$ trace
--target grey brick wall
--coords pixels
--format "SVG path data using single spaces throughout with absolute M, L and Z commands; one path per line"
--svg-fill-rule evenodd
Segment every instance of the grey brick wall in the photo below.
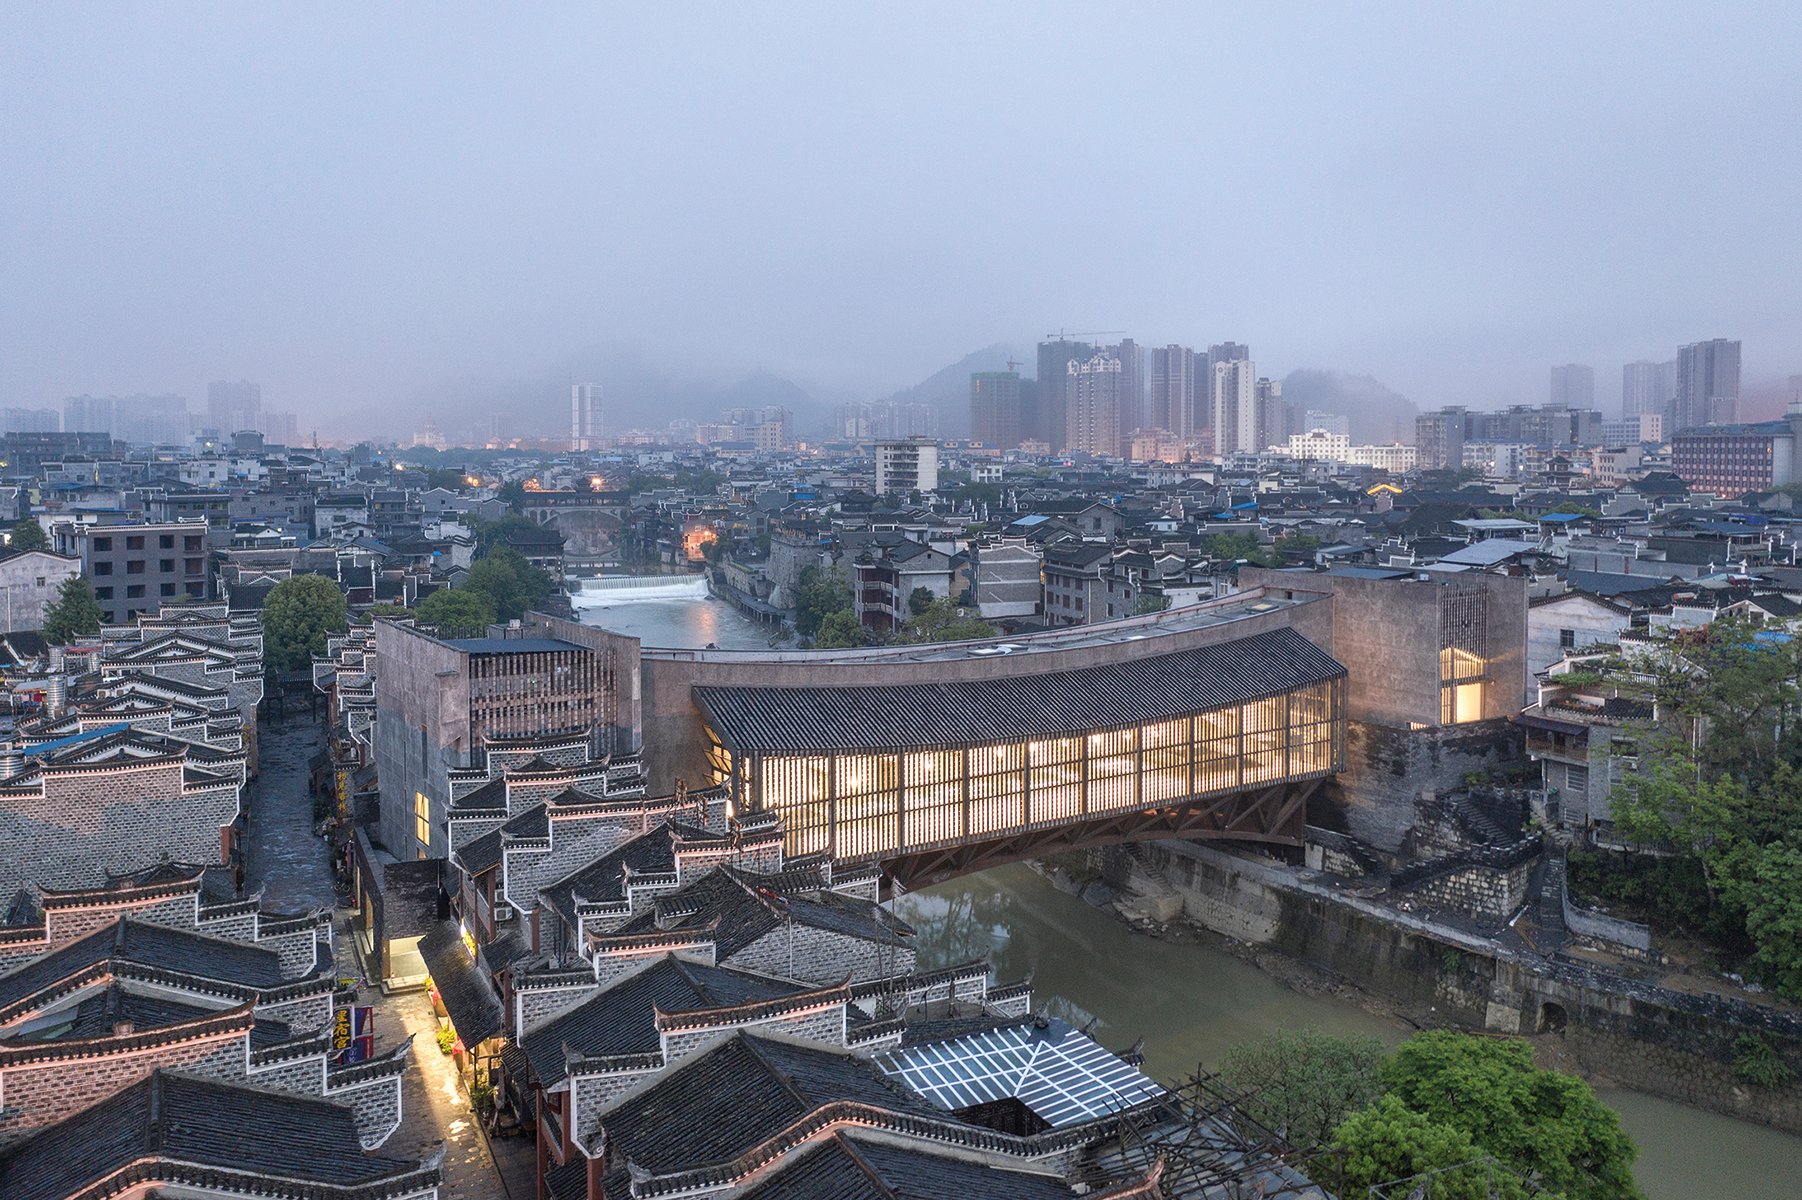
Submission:
M 402 1114 L 402 1077 L 397 1071 L 392 1077 L 375 1079 L 344 1087 L 328 1088 L 326 1098 L 352 1109 L 361 1144 L 366 1151 L 380 1147 L 398 1127 Z
M 9 895 L 27 884 L 65 890 L 103 883 L 106 871 L 128 872 L 162 860 L 217 864 L 221 859 L 221 827 L 232 823 L 238 812 L 237 787 L 189 791 L 183 788 L 180 762 L 110 766 L 89 771 L 44 775 L 41 790 L 0 791 L 0 891 Z
M 177 1068 L 219 1078 L 243 1077 L 246 1034 L 237 1032 L 125 1054 L 49 1060 L 0 1070 L 0 1146 L 80 1111 L 151 1074 L 156 1068 Z
M 787 925 L 774 930 L 725 960 L 726 966 L 792 979 L 818 983 L 838 982 L 849 970 L 853 982 L 881 979 L 914 971 L 916 954 L 911 946 L 889 946 L 803 926 Z

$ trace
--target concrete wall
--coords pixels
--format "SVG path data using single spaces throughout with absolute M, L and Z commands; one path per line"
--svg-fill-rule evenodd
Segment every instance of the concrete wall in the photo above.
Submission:
M 1247 567 L 1238 578 L 1242 588 L 1262 587 L 1291 595 L 1312 592 L 1333 596 L 1333 631 L 1330 649 L 1349 671 L 1348 706 L 1351 719 L 1398 727 L 1439 724 L 1440 604 L 1447 591 L 1473 589 L 1485 595 L 1489 686 L 1485 690 L 1484 719 L 1513 717 L 1526 703 L 1526 688 L 1527 580 L 1475 571 L 1423 579 L 1372 579 Z
M 1158 633 L 1158 614 L 1134 619 L 1149 635 L 1140 640 L 1085 644 L 1082 629 L 1047 637 L 1047 648 L 1005 655 L 921 659 L 910 657 L 911 647 L 846 653 L 693 651 L 646 650 L 641 653 L 643 742 L 651 795 L 671 792 L 678 776 L 695 785 L 709 778 L 706 730 L 692 692 L 700 686 L 837 687 L 934 683 L 1054 673 L 1177 652 L 1288 627 L 1293 628 L 1326 650 L 1333 651 L 1334 633 L 1330 606 L 1304 594 L 1298 602 L 1200 627 Z M 1244 605 L 1249 598 L 1243 592 L 1218 603 L 1223 607 Z
M 1505 1033 L 1534 1033 L 1563 1020 L 1565 1048 L 1580 1066 L 1639 1090 L 1802 1134 L 1802 1084 L 1775 1089 L 1754 1088 L 1734 1078 L 1732 1066 L 1742 1036 L 1764 1038 L 1797 1076 L 1802 1076 L 1802 1018 L 1745 1003 L 1657 988 L 1574 964 L 1503 948 L 1483 938 L 1346 894 L 1277 865 L 1251 861 L 1206 846 L 1170 841 L 1140 848 L 1160 879 L 1138 883 L 1149 891 L 1175 887 L 1191 920 L 1236 940 L 1267 947 L 1411 1007 L 1441 1023 Z M 1096 853 L 1104 874 L 1115 886 L 1134 891 L 1137 864 L 1132 856 L 1115 849 Z
M 1589 595 L 1574 594 L 1540 602 L 1530 608 L 1528 618 L 1527 673 L 1531 677 L 1560 661 L 1564 653 L 1562 632 L 1569 629 L 1573 635 L 1573 648 L 1580 650 L 1596 644 L 1613 642 L 1630 627 L 1630 617 Z
M 429 798 L 433 830 L 429 856 L 441 857 L 446 853 L 445 814 L 450 799 L 449 768 L 466 765 L 471 741 L 467 655 L 405 625 L 382 619 L 376 623 L 374 637 L 379 700 L 374 741 L 381 800 L 378 833 L 384 849 L 403 861 L 417 857 L 419 849 L 414 827 L 414 796 L 421 792 Z
M 1416 817 L 1415 799 L 1424 792 L 1444 793 L 1462 787 L 1465 774 L 1486 771 L 1520 756 L 1522 739 L 1520 728 L 1505 720 L 1492 720 L 1468 725 L 1409 730 L 1354 720 L 1348 724 L 1345 770 L 1313 796 L 1308 806 L 1308 823 L 1349 836 L 1388 853 L 1400 852 Z

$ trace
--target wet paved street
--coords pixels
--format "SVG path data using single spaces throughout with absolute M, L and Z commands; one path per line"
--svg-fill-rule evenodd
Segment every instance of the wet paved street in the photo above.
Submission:
M 261 722 L 259 776 L 250 786 L 245 848 L 246 894 L 262 892 L 265 909 L 292 914 L 334 906 L 336 902 L 328 845 L 313 829 L 312 800 L 308 790 L 309 761 L 325 745 L 321 723 L 302 712 L 277 722 Z
M 530 1140 L 514 1138 L 490 1142 L 480 1129 L 450 1058 L 441 1052 L 435 1040 L 438 1023 L 425 992 L 410 992 L 377 999 L 376 1021 L 378 1054 L 412 1035 L 412 1065 L 403 1082 L 403 1123 L 382 1149 L 385 1154 L 407 1157 L 432 1154 L 441 1140 L 446 1144 L 444 1197 L 448 1200 L 529 1200 L 535 1193 L 533 1178 L 535 1155 Z
M 385 996 L 379 988 L 364 987 L 358 1002 L 374 1004 L 377 1053 L 389 1051 L 412 1035 L 411 1063 L 403 1081 L 403 1122 L 379 1152 L 393 1157 L 428 1156 L 446 1144 L 444 1200 L 529 1200 L 533 1195 L 534 1154 L 530 1141 L 506 1138 L 492 1146 L 479 1128 L 451 1062 L 436 1045 L 437 1020 L 424 991 Z M 322 726 L 312 716 L 302 713 L 260 726 L 260 774 L 250 787 L 245 847 L 246 893 L 262 892 L 265 909 L 287 913 L 332 908 L 338 903 L 328 845 L 314 832 L 308 762 L 325 746 Z M 357 958 L 346 912 L 339 911 L 335 918 L 334 943 L 339 978 L 360 979 L 365 975 Z

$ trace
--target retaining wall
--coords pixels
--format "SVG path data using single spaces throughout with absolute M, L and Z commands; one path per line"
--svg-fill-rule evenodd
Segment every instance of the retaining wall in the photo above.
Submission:
M 1096 852 L 1105 877 L 1119 889 L 1178 890 L 1189 918 L 1222 935 L 1275 950 L 1453 1025 L 1512 1034 L 1562 1028 L 1567 1048 L 1580 1067 L 1626 1086 L 1802 1134 L 1802 1085 L 1766 1090 L 1736 1080 L 1732 1067 L 1742 1037 L 1758 1037 L 1770 1044 L 1798 1078 L 1802 1078 L 1802 1017 L 1732 999 L 1671 991 L 1566 962 L 1503 948 L 1487 939 L 1354 896 L 1275 864 L 1252 861 L 1205 845 L 1167 842 L 1140 847 L 1145 863 L 1163 879 L 1148 878 L 1132 856 L 1115 849 Z

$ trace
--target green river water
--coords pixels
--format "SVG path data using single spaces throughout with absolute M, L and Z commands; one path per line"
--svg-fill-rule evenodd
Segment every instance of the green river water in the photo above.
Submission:
M 1227 1048 L 1277 1027 L 1307 1026 L 1340 1033 L 1368 1032 L 1398 1043 L 1410 1030 L 1339 999 L 1295 992 L 1232 955 L 1209 946 L 1175 945 L 1144 935 L 1054 887 L 1027 868 L 1011 866 L 902 897 L 896 909 L 919 930 L 921 966 L 941 965 L 988 954 L 1003 982 L 1032 973 L 1036 1006 L 1080 1025 L 1099 1017 L 1094 1030 L 1104 1043 L 1120 1049 L 1144 1037 L 1147 1071 L 1157 1078 L 1186 1076 L 1200 1063 L 1216 1066 Z M 1802 1199 L 1802 1139 L 1638 1093 L 1608 1090 L 1601 1095 L 1618 1110 L 1640 1149 L 1635 1175 L 1651 1200 L 1699 1200 L 1718 1196 L 1749 1200 Z

